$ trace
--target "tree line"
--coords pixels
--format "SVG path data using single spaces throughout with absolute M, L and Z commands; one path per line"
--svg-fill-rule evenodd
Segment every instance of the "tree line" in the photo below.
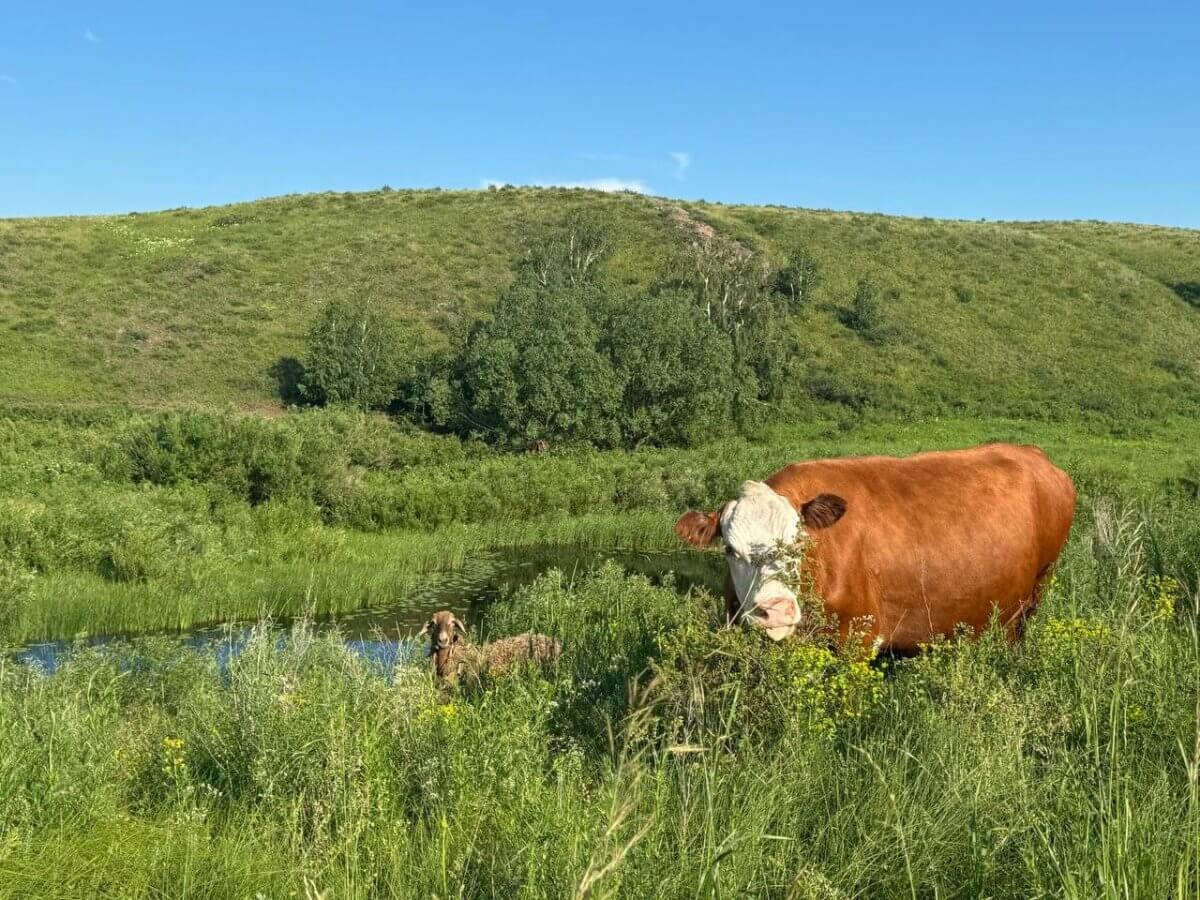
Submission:
M 816 263 L 802 248 L 793 252 L 782 266 L 773 267 L 759 254 L 719 235 L 698 238 L 671 257 L 656 285 L 631 295 L 614 288 L 600 276 L 613 247 L 610 235 L 594 218 L 576 213 L 532 244 L 518 261 L 512 283 L 497 297 L 492 318 L 469 324 L 444 350 L 428 353 L 377 303 L 361 299 L 331 301 L 320 311 L 310 331 L 297 383 L 303 403 L 390 410 L 434 431 L 453 433 L 512 449 L 579 444 L 607 447 L 693 444 L 710 432 L 748 427 L 778 400 L 795 372 L 799 352 L 786 320 L 810 300 L 821 279 Z M 878 326 L 878 308 L 871 285 L 863 281 L 849 310 L 849 326 L 869 339 Z

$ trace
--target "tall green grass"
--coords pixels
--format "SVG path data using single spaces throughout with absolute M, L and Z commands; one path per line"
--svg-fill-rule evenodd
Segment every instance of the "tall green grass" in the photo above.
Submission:
M 756 633 L 717 630 L 718 601 L 703 591 L 684 596 L 611 566 L 579 579 L 551 572 L 498 607 L 483 625 L 490 636 L 537 627 L 563 639 L 564 658 L 548 673 L 519 672 L 466 692 L 439 693 L 420 663 L 385 672 L 348 653 L 337 639 L 297 627 L 284 647 L 264 631 L 221 673 L 214 659 L 157 642 L 80 652 L 49 678 L 14 664 L 0 664 L 0 897 L 182 896 L 475 897 L 1192 897 L 1200 886 L 1200 598 L 1172 580 L 1185 547 L 1153 551 L 1154 534 L 1167 524 L 1120 503 L 1089 508 L 1023 645 L 1010 646 L 996 630 L 977 643 L 943 642 L 913 659 L 865 667 L 860 659 L 796 641 L 773 646 Z
M 612 514 L 537 521 L 448 526 L 426 532 L 357 533 L 337 531 L 338 548 L 324 557 L 305 559 L 302 546 L 295 558 L 229 561 L 200 558 L 158 578 L 115 581 L 100 574 L 68 570 L 37 577 L 6 632 L 12 640 L 181 630 L 212 623 L 327 615 L 386 605 L 402 605 L 407 596 L 438 591 L 440 584 L 461 581 L 456 574 L 474 560 L 518 561 L 520 551 L 570 551 L 573 555 L 590 551 L 663 551 L 677 548 L 671 519 L 656 511 L 638 511 L 617 516 Z

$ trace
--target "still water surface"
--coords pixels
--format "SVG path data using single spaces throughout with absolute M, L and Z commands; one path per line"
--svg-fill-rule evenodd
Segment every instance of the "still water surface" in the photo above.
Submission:
M 481 622 L 488 606 L 555 567 L 570 578 L 580 576 L 613 559 L 628 571 L 643 574 L 657 582 L 671 572 L 677 589 L 684 591 L 695 585 L 718 591 L 721 577 L 719 556 L 689 552 L 659 553 L 634 553 L 627 551 L 582 551 L 576 548 L 528 549 L 481 554 L 459 568 L 431 576 L 425 585 L 408 593 L 396 603 L 318 618 L 311 623 L 314 632 L 336 631 L 352 651 L 388 669 L 419 651 L 414 637 L 432 611 L 450 607 L 470 624 Z M 198 651 L 215 653 L 221 666 L 244 647 L 257 623 L 251 620 L 203 626 L 168 636 L 182 645 Z M 147 636 L 93 635 L 76 642 L 61 640 L 32 643 L 16 651 L 16 658 L 52 673 L 76 645 L 99 647 L 126 642 L 133 645 Z M 287 641 L 288 622 L 276 622 L 280 641 Z

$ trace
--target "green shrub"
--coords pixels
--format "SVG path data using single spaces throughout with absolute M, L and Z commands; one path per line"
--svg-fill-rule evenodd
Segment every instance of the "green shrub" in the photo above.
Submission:
M 742 336 L 740 355 L 741 363 L 735 366 L 734 377 L 738 386 L 738 396 L 741 401 L 737 410 L 742 431 L 750 431 L 760 423 L 751 413 L 764 412 L 763 405 L 777 415 L 782 401 L 794 392 L 805 358 L 805 353 L 797 338 L 797 333 L 792 319 L 776 309 L 763 309 Z
M 271 562 L 291 562 L 310 565 L 330 561 L 342 551 L 346 543 L 346 533 L 340 529 L 326 527 L 322 521 L 321 510 L 313 504 L 305 501 L 274 500 L 253 508 L 249 526 L 245 533 L 237 536 L 258 555 Z
M 771 280 L 771 288 L 773 292 L 784 297 L 790 310 L 795 311 L 812 302 L 813 293 L 821 284 L 820 272 L 813 257 L 803 248 L 796 248 L 789 255 L 785 264 L 774 273 Z
M 100 560 L 100 571 L 111 580 L 121 582 L 142 581 L 163 575 L 167 570 L 171 557 L 171 548 L 168 534 L 156 522 L 141 517 L 121 524 L 118 532 L 109 543 Z
M 868 341 L 878 341 L 884 336 L 884 313 L 874 285 L 869 279 L 859 279 L 849 307 L 840 313 L 841 320 L 844 325 Z
M 687 622 L 709 623 L 705 603 L 678 596 L 670 582 L 658 587 L 642 576 L 629 575 L 615 562 L 606 562 L 597 570 L 571 582 L 558 570 L 550 570 L 505 602 L 497 604 L 487 623 L 490 636 L 533 631 L 562 638 L 563 655 L 559 663 L 553 722 L 556 732 L 566 743 L 585 748 L 589 754 L 601 753 L 611 732 L 630 711 L 630 683 L 648 680 L 650 662 L 658 655 L 660 642 Z
M 874 653 L 868 645 L 851 641 L 839 651 L 802 638 L 776 643 L 755 629 L 717 629 L 710 623 L 695 620 L 662 636 L 661 659 L 655 665 L 661 721 L 666 730 L 660 739 L 678 743 L 720 744 L 747 741 L 757 746 L 782 739 L 827 740 L 867 716 L 882 694 L 882 671 L 871 664 Z
M 534 235 L 517 266 L 519 272 L 544 287 L 555 285 L 568 285 L 577 287 L 596 282 L 600 267 L 612 248 L 612 239 L 601 219 L 592 214 L 576 211 L 565 217 L 561 222 Z
M 397 323 L 372 301 L 337 299 L 329 302 L 323 307 L 309 333 L 301 378 L 300 391 L 307 401 L 316 405 L 347 405 L 363 409 L 384 408 L 392 402 L 412 352 Z
M 463 383 L 467 408 L 461 427 L 496 442 L 522 449 L 541 439 L 553 444 L 589 443 L 608 447 L 619 442 L 618 412 L 620 401 L 620 381 L 609 360 L 598 350 L 599 330 L 588 307 L 597 295 L 586 288 L 556 287 L 544 288 L 527 279 L 511 288 L 496 304 L 494 320 L 480 327 L 470 340 L 463 359 Z
M 445 352 L 431 355 L 421 362 L 412 376 L 401 384 L 395 405 L 397 412 L 404 414 L 417 425 L 435 430 L 467 433 L 471 417 L 465 397 L 462 370 L 465 360 L 465 351 L 454 353 Z
M 256 417 L 202 412 L 171 412 L 133 421 L 120 440 L 128 460 L 129 477 L 136 483 L 163 485 L 204 483 L 216 486 L 254 505 L 278 497 L 305 497 L 331 507 L 345 487 L 346 458 L 344 445 L 322 419 L 302 416 L 276 423 Z
M 543 440 L 551 446 L 590 444 L 594 446 L 688 445 L 727 427 L 744 381 L 754 384 L 753 371 L 735 364 L 732 342 L 683 294 L 667 292 L 631 299 L 614 297 L 593 286 L 572 286 L 556 280 L 546 286 L 526 275 L 498 301 L 493 321 L 479 326 L 458 358 L 436 357 L 406 388 L 402 406 L 419 422 L 479 437 L 508 448 L 525 449 Z
M 607 323 L 602 343 L 622 383 L 620 426 L 625 446 L 637 446 L 644 443 L 689 445 L 728 427 L 735 391 L 732 350 L 730 344 L 685 295 L 666 293 L 630 301 L 622 306 Z

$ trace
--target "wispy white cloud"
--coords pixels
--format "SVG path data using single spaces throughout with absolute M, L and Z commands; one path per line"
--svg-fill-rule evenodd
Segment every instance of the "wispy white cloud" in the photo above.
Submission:
M 676 151 L 669 154 L 675 165 L 672 175 L 678 180 L 685 180 L 687 171 L 691 164 L 691 153 L 682 151 Z
M 606 177 L 560 184 L 556 185 L 550 184 L 544 186 L 550 186 L 583 188 L 608 192 L 630 191 L 636 193 L 647 193 L 648 189 L 643 181 L 635 179 L 624 179 L 613 177 Z
M 0 83 L 15 85 L 17 83 L 17 79 L 13 76 L 8 74 L 0 74 Z
M 649 188 L 644 182 L 634 179 L 624 179 L 612 177 L 576 181 L 541 181 L 529 182 L 525 186 L 542 187 L 577 188 L 609 192 L 615 192 L 628 191 L 636 193 L 649 193 Z M 480 185 L 484 187 L 502 187 L 506 185 L 516 183 L 492 179 L 482 179 Z
M 99 43 L 101 39 L 89 28 L 83 32 L 83 39 L 90 43 Z

